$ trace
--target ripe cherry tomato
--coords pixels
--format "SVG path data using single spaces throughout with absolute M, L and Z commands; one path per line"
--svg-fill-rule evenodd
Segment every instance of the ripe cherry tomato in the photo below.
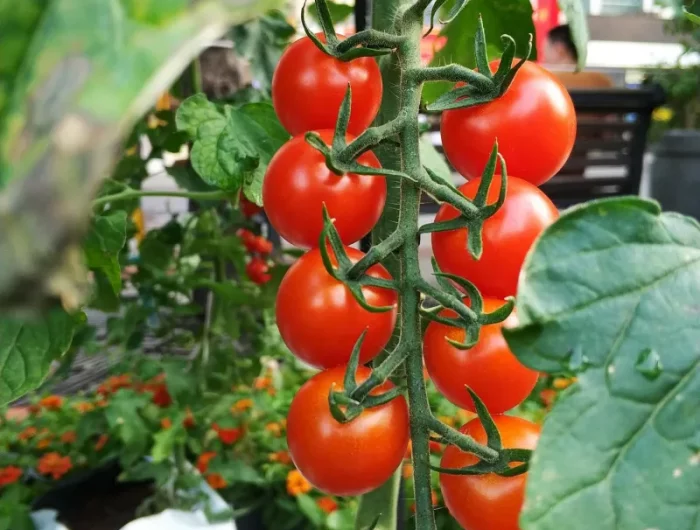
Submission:
M 338 423 L 330 413 L 328 395 L 332 388 L 338 391 L 342 390 L 345 367 L 341 366 L 318 373 L 302 386 L 291 403 L 287 421 L 287 440 L 292 460 L 300 472 L 317 488 L 329 494 L 343 496 L 354 496 L 363 494 L 376 488 L 386 481 L 402 462 L 409 441 L 409 423 L 407 406 L 404 397 L 398 397 L 383 405 L 366 409 L 356 418 L 345 424 Z M 357 373 L 358 384 L 364 381 L 370 376 L 370 370 L 361 366 Z M 372 394 L 384 393 L 395 386 L 387 381 L 375 390 Z
M 283 126 L 293 135 L 319 129 L 333 129 L 349 83 L 352 91 L 351 113 L 348 130 L 352 133 L 359 134 L 369 127 L 378 112 L 382 96 L 382 81 L 379 67 L 373 58 L 364 57 L 345 62 L 325 54 L 306 36 L 292 44 L 283 54 L 274 73 L 272 84 L 272 97 L 274 108 Z M 317 34 L 321 40 L 325 40 L 322 34 Z
M 249 218 L 263 211 L 263 208 L 254 203 L 243 196 L 240 196 L 240 209 L 244 216 L 244 217 Z
M 558 210 L 545 194 L 528 182 L 509 176 L 506 202 L 493 216 L 485 221 L 483 229 L 483 253 L 479 261 L 474 261 L 467 249 L 467 228 L 432 233 L 432 247 L 436 260 L 443 271 L 459 275 L 473 282 L 484 295 L 502 299 L 516 294 L 518 279 L 526 255 L 533 243 L 543 230 L 558 218 Z M 459 212 L 451 206 L 443 205 L 436 216 L 435 222 L 444 221 L 456 218 Z M 475 179 L 462 186 L 459 190 L 467 197 L 474 199 L 481 179 Z M 487 205 L 497 201 L 501 177 L 494 177 L 488 194 Z
M 268 273 L 269 267 L 265 260 L 255 255 L 246 266 L 246 273 L 250 280 L 255 283 L 261 285 L 266 283 L 271 280 L 271 275 Z
M 508 174 L 528 181 L 538 186 L 547 181 L 557 173 L 567 160 L 572 150 L 576 134 L 576 118 L 574 106 L 566 89 L 555 76 L 535 63 L 526 62 L 516 75 L 514 81 L 503 96 L 489 103 L 469 108 L 445 111 L 442 116 L 441 135 L 445 154 L 456 170 L 468 179 L 481 177 L 496 138 L 499 143 L 499 150 L 506 160 Z M 492 65 L 494 72 L 500 63 L 496 60 Z
M 323 265 L 320 250 L 314 249 L 303 256 L 288 270 L 280 285 L 276 301 L 277 323 L 282 337 L 289 348 L 297 357 L 316 367 L 328 368 L 348 363 L 353 348 L 363 331 L 367 330 L 360 354 L 360 363 L 364 364 L 380 353 L 390 338 L 396 321 L 396 309 L 379 313 L 368 311 L 360 306 L 346 286 L 329 275 Z M 368 303 L 373 306 L 396 306 L 397 294 L 389 289 L 363 286 L 362 290 Z M 368 275 L 389 280 L 391 276 L 382 265 L 375 265 L 368 270 Z M 348 257 L 355 263 L 365 254 L 347 246 Z
M 519 530 L 518 518 L 523 504 L 527 475 L 523 474 L 513 477 L 503 477 L 493 474 L 475 476 L 440 474 L 440 483 L 445 503 L 450 513 L 465 530 Z M 520 418 L 502 415 L 493 417 L 505 448 L 535 449 L 541 431 L 538 425 Z M 455 446 L 449 445 L 445 451 L 441 463 L 441 467 L 457 469 L 476 464 L 479 458 L 472 454 L 463 452 Z M 488 438 L 478 418 L 464 425 L 460 431 L 472 437 L 479 443 L 485 444 Z
M 431 379 L 442 394 L 453 403 L 462 408 L 475 412 L 474 403 L 465 387 L 471 388 L 485 404 L 492 414 L 500 414 L 518 405 L 531 393 L 538 379 L 538 372 L 528 369 L 520 363 L 510 350 L 501 332 L 503 326 L 515 325 L 517 320 L 512 313 L 505 322 L 482 327 L 479 340 L 476 346 L 468 350 L 461 350 L 448 343 L 446 337 L 463 343 L 465 339 L 465 330 L 430 321 L 424 336 L 424 357 L 426 366 Z M 503 301 L 486 298 L 484 302 L 484 312 L 490 313 L 503 305 Z M 440 315 L 448 318 L 458 316 L 453 310 L 442 310 Z
M 267 169 L 263 185 L 263 196 L 269 221 L 282 237 L 295 245 L 308 248 L 318 246 L 323 224 L 322 208 L 324 203 L 344 243 L 351 244 L 361 239 L 374 227 L 382 212 L 386 197 L 386 184 L 384 178 L 376 175 L 337 174 L 328 169 L 323 155 L 305 141 L 304 136 L 300 135 L 287 142 L 274 156 Z M 380 167 L 379 160 L 370 152 L 366 152 L 357 159 L 363 166 Z M 328 144 L 332 143 L 333 131 L 320 131 L 321 138 Z M 348 142 L 352 139 L 348 134 Z

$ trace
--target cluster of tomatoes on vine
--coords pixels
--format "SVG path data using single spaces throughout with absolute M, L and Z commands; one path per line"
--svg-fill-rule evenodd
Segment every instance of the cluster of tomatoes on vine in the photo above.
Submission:
M 322 370 L 308 381 L 295 396 L 288 415 L 288 446 L 295 465 L 314 486 L 333 495 L 360 495 L 381 486 L 401 464 L 409 441 L 409 415 L 403 396 L 364 410 L 347 424 L 336 421 L 329 410 L 329 392 L 343 390 L 345 370 L 358 339 L 364 332 L 356 378 L 360 384 L 372 373 L 363 365 L 381 353 L 391 336 L 397 320 L 398 293 L 388 288 L 366 285 L 360 287 L 368 306 L 393 308 L 382 312 L 370 311 L 356 300 L 347 286 L 327 272 L 319 247 L 324 224 L 323 207 L 327 210 L 353 264 L 365 255 L 351 246 L 371 231 L 382 213 L 388 191 L 383 176 L 337 173 L 328 168 L 323 154 L 305 141 L 305 133 L 314 131 L 330 146 L 338 113 L 349 83 L 353 94 L 347 142 L 368 128 L 379 110 L 382 96 L 381 74 L 374 58 L 362 57 L 345 62 L 323 53 L 307 36 L 292 44 L 283 55 L 273 78 L 273 105 L 282 124 L 293 136 L 272 158 L 263 184 L 263 199 L 268 219 L 281 236 L 294 245 L 309 249 L 289 270 L 280 285 L 276 305 L 277 324 L 284 342 L 299 359 Z M 501 209 L 483 224 L 483 254 L 478 261 L 467 252 L 467 228 L 432 233 L 433 253 L 441 270 L 470 280 L 483 295 L 486 313 L 504 305 L 504 298 L 515 295 L 519 274 L 527 253 L 538 235 L 559 216 L 557 209 L 537 187 L 550 178 L 563 166 L 573 147 L 576 127 L 574 109 L 566 90 L 553 76 L 535 64 L 525 63 L 504 96 L 484 105 L 444 112 L 440 131 L 446 156 L 456 170 L 468 180 L 459 190 L 473 200 L 479 186 L 479 179 L 497 138 L 509 168 L 507 197 Z M 478 343 L 466 351 L 454 345 L 464 342 L 466 330 L 431 321 L 424 335 L 423 352 L 427 371 L 439 391 L 454 404 L 474 412 L 475 406 L 465 387 L 469 387 L 482 399 L 497 424 L 505 448 L 534 449 L 540 428 L 524 419 L 502 415 L 523 401 L 535 386 L 539 374 L 521 365 L 509 350 L 500 328 L 513 323 L 515 314 L 503 323 L 483 326 Z M 525 475 L 510 477 L 442 474 L 441 485 L 448 508 L 461 525 L 470 530 L 515 530 L 524 493 Z M 442 458 L 443 468 L 461 468 L 476 463 L 478 458 L 449 445 Z M 478 419 L 466 424 L 461 431 L 486 444 L 486 434 Z M 437 222 L 455 218 L 460 214 L 453 206 L 443 205 L 436 216 Z M 367 276 L 390 280 L 390 273 L 379 263 L 367 269 Z M 364 166 L 381 167 L 376 155 L 367 150 L 357 161 Z M 372 391 L 370 396 L 390 391 L 394 384 L 387 382 Z M 499 185 L 492 185 L 488 202 L 496 201 Z M 441 316 L 457 316 L 446 308 Z
M 251 257 L 246 266 L 246 274 L 251 281 L 259 285 L 262 285 L 270 281 L 272 277 L 269 272 L 270 268 L 267 258 L 274 249 L 273 243 L 263 236 L 258 235 L 247 229 L 240 229 L 237 233 L 241 239 L 244 246 Z M 249 201 L 245 197 L 241 197 L 240 202 L 240 209 L 244 216 L 249 219 L 262 212 L 262 208 Z

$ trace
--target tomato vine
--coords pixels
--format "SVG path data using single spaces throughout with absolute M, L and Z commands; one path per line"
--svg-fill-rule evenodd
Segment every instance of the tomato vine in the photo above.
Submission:
M 518 72 L 525 67 L 530 78 L 539 67 L 525 63 L 530 50 L 517 61 L 515 41 L 506 35 L 501 38 L 504 48 L 500 62 L 489 64 L 484 27 L 480 19 L 475 37 L 476 71 L 457 65 L 422 68 L 419 49 L 427 0 L 398 8 L 390 31 L 364 30 L 344 40 L 336 35 L 325 0 L 315 0 L 323 32 L 316 36 L 302 20 L 307 37 L 289 48 L 282 57 L 273 88 L 274 108 L 289 132 L 297 135 L 272 158 L 264 182 L 265 206 L 272 225 L 295 244 L 313 248 L 292 267 L 281 285 L 277 306 L 278 325 L 288 346 L 298 357 L 327 370 L 308 383 L 291 404 L 293 412 L 301 409 L 303 400 L 314 418 L 326 417 L 323 428 L 299 427 L 301 414 L 289 415 L 290 451 L 296 466 L 318 487 L 333 494 L 366 493 L 388 480 L 401 457 L 404 420 L 396 409 L 404 400 L 401 387 L 386 387 L 387 380 L 405 372 L 416 501 L 416 529 L 435 529 L 430 474 L 433 469 L 447 476 L 498 474 L 506 479 L 525 472 L 533 444 L 531 436 L 525 449 L 503 443 L 496 419 L 466 380 L 451 383 L 462 388 L 464 396 L 455 400 L 477 411 L 479 428 L 457 429 L 443 423 L 431 413 L 424 381 L 422 319 L 462 331 L 443 343 L 458 353 L 478 345 L 483 327 L 497 325 L 508 318 L 513 308 L 512 297 L 499 304 L 484 300 L 480 288 L 490 288 L 489 282 L 472 283 L 460 267 L 440 268 L 451 261 L 437 252 L 433 265 L 437 286 L 423 278 L 419 267 L 420 235 L 431 233 L 435 242 L 445 235 L 457 234 L 463 249 L 451 248 L 463 260 L 493 259 L 494 248 L 484 227 L 504 210 L 518 210 L 519 197 L 543 197 L 534 209 L 544 211 L 516 236 L 526 250 L 540 231 L 557 217 L 556 209 L 533 185 L 516 179 L 514 193 L 509 195 L 507 167 L 492 130 L 477 141 L 493 143 L 487 161 L 475 161 L 484 169 L 480 178 L 459 189 L 422 165 L 419 148 L 420 130 L 418 118 L 420 111 L 458 113 L 493 105 L 518 81 Z M 377 79 L 371 57 L 390 56 L 399 78 L 391 90 L 399 96 L 395 111 L 384 123 L 358 131 L 358 121 L 368 123 L 368 109 L 376 106 L 377 84 L 369 95 L 348 72 L 355 68 L 361 79 Z M 377 218 L 351 210 L 385 203 L 377 184 L 360 185 L 364 176 L 383 177 L 398 187 L 398 217 L 390 234 L 375 234 L 375 243 L 364 255 L 347 247 L 375 224 Z M 396 431 L 383 437 L 383 458 L 371 453 L 372 434 L 359 427 L 391 405 Z M 433 435 L 461 454 L 471 453 L 473 459 L 459 467 L 432 468 L 428 452 Z M 421 194 L 426 193 L 451 210 L 427 225 L 419 226 Z M 501 406 L 484 394 L 493 411 L 499 413 L 521 402 L 534 385 L 537 375 L 522 367 L 523 385 L 514 399 Z M 424 83 L 435 81 L 456 82 L 455 87 L 422 109 L 421 96 Z M 355 474 L 347 469 L 348 461 L 372 461 L 374 473 L 362 472 L 363 480 L 344 483 L 341 477 Z M 400 163 L 379 166 L 371 151 L 384 145 Z M 348 84 L 341 101 L 337 81 L 327 81 L 320 69 L 331 69 Z M 355 374 L 388 343 L 386 352 L 358 382 Z M 557 171 L 558 158 L 530 179 L 541 183 Z M 506 275 L 504 289 L 485 293 L 501 297 L 515 294 L 511 275 Z M 330 446 L 335 458 L 323 458 L 322 470 L 311 456 Z M 498 383 L 498 374 L 493 372 L 472 387 L 483 388 Z M 443 134 L 467 147 L 472 138 L 443 130 Z M 308 68 L 318 75 L 315 87 L 302 86 Z M 395 339 L 378 336 L 396 318 Z M 450 114 L 453 129 L 470 116 Z M 565 160 L 572 146 L 562 145 L 555 155 Z M 570 116 L 555 116 L 566 130 L 571 130 Z M 501 350 L 520 368 L 501 337 Z M 313 113 L 298 103 L 305 99 L 315 102 Z M 393 261 L 390 273 L 376 268 Z M 455 16 L 467 2 L 458 2 L 451 16 Z M 554 87 L 564 99 L 569 97 L 557 83 Z M 384 293 L 396 290 L 398 303 Z M 523 255 L 511 268 L 517 272 L 522 263 Z M 344 445 L 354 432 L 355 445 Z M 338 365 L 347 364 L 342 379 Z M 336 446 L 347 447 L 343 458 Z M 451 482 L 464 487 L 457 477 Z

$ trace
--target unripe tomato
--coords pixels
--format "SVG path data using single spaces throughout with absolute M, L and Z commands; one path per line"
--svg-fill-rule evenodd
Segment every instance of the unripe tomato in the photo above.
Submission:
M 485 167 L 496 139 L 507 164 L 508 173 L 538 186 L 550 179 L 562 168 L 572 151 L 576 135 L 576 116 L 574 107 L 567 90 L 554 75 L 535 63 L 526 62 L 518 72 L 513 82 L 504 95 L 489 103 L 468 108 L 444 111 L 441 122 L 441 136 L 445 155 L 456 170 L 468 179 L 480 177 Z M 491 65 L 494 70 L 498 68 L 499 61 L 494 61 Z
M 348 245 L 354 243 L 369 233 L 381 216 L 387 193 L 384 177 L 373 175 L 359 175 L 351 173 L 339 175 L 328 169 L 323 155 L 305 141 L 304 134 L 290 140 L 275 154 L 267 168 L 263 185 L 263 197 L 269 221 L 281 236 L 294 245 L 307 248 L 317 247 L 323 226 L 322 210 L 325 205 L 343 242 Z M 365 166 L 380 167 L 380 163 L 372 152 L 366 152 L 359 157 L 358 162 Z M 330 146 L 333 139 L 333 130 L 324 130 L 319 133 L 324 142 Z M 354 137 L 347 135 L 347 142 L 351 141 Z
M 527 473 L 511 477 L 503 477 L 493 474 L 471 476 L 465 475 L 454 475 L 442 473 L 440 477 L 440 483 L 445 503 L 450 513 L 465 530 L 519 530 L 518 521 L 524 498 Z M 540 433 L 540 426 L 520 418 L 502 415 L 493 417 L 499 430 L 504 448 L 535 449 Z M 444 452 L 440 467 L 458 469 L 476 464 L 480 460 L 474 454 L 464 452 L 451 444 Z M 486 433 L 478 417 L 462 427 L 461 432 L 474 438 L 478 443 L 486 444 L 487 438 Z
M 372 287 L 361 287 L 367 301 L 371 306 L 395 306 L 392 310 L 380 313 L 370 312 L 360 306 L 346 286 L 329 275 L 323 264 L 320 250 L 314 249 L 303 256 L 288 270 L 280 285 L 276 301 L 277 322 L 282 338 L 292 352 L 303 361 L 320 368 L 329 368 L 347 363 L 355 344 L 363 332 L 367 331 L 360 353 L 360 363 L 364 364 L 380 353 L 391 337 L 396 320 L 397 293 L 388 289 Z M 390 275 L 383 266 L 378 264 L 368 269 L 367 274 L 379 278 L 390 279 Z M 347 246 L 346 251 L 352 263 L 357 261 L 365 254 Z
M 357 135 L 367 129 L 374 119 L 380 107 L 382 95 L 382 80 L 379 68 L 375 60 L 369 57 L 360 58 L 345 62 L 325 54 L 306 36 L 295 42 L 285 50 L 274 73 L 272 84 L 272 97 L 274 108 L 282 124 L 290 134 L 297 135 L 308 131 L 322 129 L 334 129 L 341 104 L 344 98 L 349 83 L 352 91 L 351 111 L 348 131 Z M 320 40 L 325 40 L 324 35 L 318 34 Z
M 526 256 L 533 243 L 543 230 L 558 218 L 558 210 L 545 194 L 528 182 L 509 176 L 506 201 L 495 214 L 483 223 L 483 254 L 478 261 L 473 259 L 467 249 L 467 228 L 433 233 L 431 238 L 434 255 L 441 269 L 468 279 L 477 286 L 483 295 L 502 299 L 516 294 L 519 275 Z M 456 209 L 448 205 L 443 205 L 436 216 L 435 222 L 451 220 L 460 215 Z M 466 197 L 475 198 L 481 179 L 475 179 L 462 186 L 460 190 Z M 488 193 L 487 204 L 495 202 L 499 195 L 500 177 L 494 177 Z
M 482 327 L 478 343 L 469 350 L 460 350 L 448 342 L 447 338 L 463 343 L 465 339 L 465 330 L 435 322 L 430 322 L 424 335 L 424 360 L 431 379 L 441 393 L 453 403 L 462 408 L 475 412 L 474 402 L 466 389 L 467 386 L 477 394 L 492 414 L 502 413 L 520 404 L 532 391 L 538 379 L 538 372 L 523 366 L 510 350 L 501 332 L 504 325 L 515 325 L 517 321 L 513 313 L 504 322 Z M 490 313 L 502 306 L 504 301 L 486 298 L 484 302 L 484 312 Z M 440 312 L 440 316 L 449 318 L 458 316 L 453 310 L 446 309 Z
M 357 496 L 377 488 L 389 478 L 402 462 L 409 440 L 409 426 L 408 411 L 405 399 L 401 396 L 383 405 L 366 409 L 357 417 L 348 423 L 342 424 L 334 419 L 330 411 L 328 397 L 331 390 L 342 391 L 345 367 L 341 366 L 318 373 L 301 387 L 291 403 L 287 421 L 287 441 L 293 462 L 306 479 L 317 488 L 329 494 L 341 496 Z M 372 372 L 361 365 L 356 374 L 358 384 L 366 380 Z M 386 382 L 373 391 L 373 395 L 384 393 L 395 387 L 391 382 Z

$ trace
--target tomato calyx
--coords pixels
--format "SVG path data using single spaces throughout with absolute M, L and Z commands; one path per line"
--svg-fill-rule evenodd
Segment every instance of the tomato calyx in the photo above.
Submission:
M 319 21 L 323 31 L 323 40 L 308 28 L 305 17 L 306 7 L 306 0 L 305 0 L 301 12 L 301 24 L 306 34 L 321 51 L 342 61 L 350 61 L 362 57 L 376 57 L 391 54 L 401 43 L 405 41 L 405 37 L 373 30 L 367 30 L 361 31 L 341 41 L 335 32 L 329 8 L 325 0 L 316 0 L 315 5 L 317 10 Z
M 367 408 L 377 407 L 386 404 L 401 395 L 405 389 L 397 386 L 381 394 L 370 395 L 371 390 L 385 383 L 385 378 L 376 377 L 377 372 L 373 371 L 368 379 L 366 379 L 361 387 L 357 384 L 356 375 L 359 365 L 361 347 L 367 333 L 365 329 L 358 339 L 354 347 L 344 376 L 342 393 L 334 390 L 335 384 L 328 395 L 328 399 L 331 415 L 341 424 L 348 423 L 360 415 Z
M 352 277 L 357 270 L 365 270 L 380 260 L 371 255 L 369 259 L 363 259 L 354 265 L 348 256 L 338 233 L 324 204 L 323 208 L 324 226 L 320 237 L 319 248 L 324 266 L 329 275 L 346 286 L 361 307 L 370 312 L 380 313 L 393 310 L 394 306 L 374 306 L 368 303 L 362 290 L 362 286 L 369 286 L 385 288 L 396 290 L 397 286 L 394 281 L 363 275 L 356 279 Z M 334 254 L 338 266 L 334 266 L 330 251 Z
M 432 415 L 428 420 L 428 427 L 439 435 L 442 443 L 453 445 L 466 452 L 470 452 L 482 459 L 475 464 L 461 468 L 445 468 L 437 466 L 430 466 L 434 471 L 445 474 L 460 475 L 480 475 L 494 473 L 501 476 L 510 477 L 527 472 L 528 464 L 532 451 L 527 449 L 507 449 L 503 447 L 501 436 L 496 423 L 483 402 L 474 391 L 466 387 L 474 402 L 478 417 L 487 435 L 486 447 L 480 444 L 471 437 L 443 423 Z M 513 463 L 520 464 L 512 467 Z
M 504 46 L 501 62 L 495 74 L 490 70 L 485 33 L 482 17 L 480 15 L 475 36 L 475 56 L 478 72 L 456 65 L 451 65 L 423 70 L 421 77 L 426 81 L 448 79 L 455 82 L 468 84 L 461 85 L 442 95 L 426 107 L 427 112 L 439 112 L 450 110 L 467 108 L 493 101 L 504 94 L 514 80 L 515 76 L 532 52 L 532 34 L 530 38 L 526 52 L 520 60 L 513 66 L 513 62 L 516 52 L 516 42 L 510 35 L 503 35 L 501 39 Z M 459 7 L 459 1 L 455 7 Z

